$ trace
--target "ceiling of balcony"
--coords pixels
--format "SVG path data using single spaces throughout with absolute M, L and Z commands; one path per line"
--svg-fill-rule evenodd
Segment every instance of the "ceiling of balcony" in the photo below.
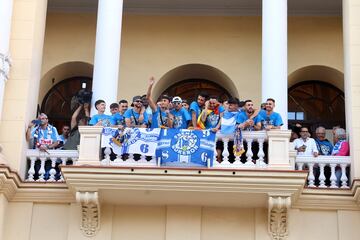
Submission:
M 152 14 L 175 15 L 256 15 L 261 15 L 261 0 L 170 0 L 124 0 L 124 11 L 130 13 Z M 289 15 L 341 15 L 342 0 L 288 0 L 289 10 Z M 49 11 L 82 12 L 89 12 L 96 11 L 98 0 L 49 0 L 48 5 Z

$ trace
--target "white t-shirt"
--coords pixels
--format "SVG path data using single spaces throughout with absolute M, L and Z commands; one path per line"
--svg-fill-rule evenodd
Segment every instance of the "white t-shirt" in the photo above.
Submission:
M 295 139 L 293 143 L 294 143 L 294 146 L 295 150 L 300 147 L 304 145 L 306 146 L 305 152 L 297 152 L 298 155 L 303 156 L 313 156 L 314 151 L 315 152 L 318 153 L 318 151 L 315 140 L 312 138 L 307 138 L 305 141 L 301 138 L 297 138 L 299 139 Z

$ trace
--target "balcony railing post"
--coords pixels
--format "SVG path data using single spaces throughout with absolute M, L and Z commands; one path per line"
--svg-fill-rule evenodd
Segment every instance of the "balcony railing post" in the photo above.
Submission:
M 80 126 L 79 129 L 80 135 L 80 139 L 79 158 L 77 162 L 77 165 L 100 165 L 100 153 L 101 153 L 100 149 L 101 139 L 102 127 L 100 126 Z
M 289 130 L 270 130 L 272 131 L 267 131 L 269 148 L 268 146 L 268 168 L 273 169 L 283 169 L 294 170 L 295 166 L 294 165 L 294 161 L 291 161 L 290 155 L 291 155 L 289 140 L 290 139 L 291 131 Z

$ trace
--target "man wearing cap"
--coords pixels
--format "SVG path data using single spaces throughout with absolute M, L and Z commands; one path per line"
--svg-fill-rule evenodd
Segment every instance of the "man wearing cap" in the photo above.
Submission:
M 98 112 L 99 113 L 91 117 L 91 120 L 89 121 L 89 125 L 101 126 L 106 127 L 110 127 L 111 125 L 115 125 L 115 122 L 113 121 L 111 116 L 105 114 L 106 104 L 104 100 L 103 100 L 100 99 L 95 102 L 95 108 L 96 108 Z
M 150 106 L 152 110 L 152 116 L 151 127 L 154 128 L 171 128 L 173 124 L 173 119 L 170 113 L 169 109 L 170 97 L 164 94 L 161 98 L 160 107 L 155 103 L 151 97 L 151 92 L 153 85 L 155 81 L 154 77 L 151 77 L 149 81 L 149 85 L 148 90 L 146 95 Z
M 141 96 L 134 96 L 133 99 L 133 108 L 127 110 L 124 114 L 126 127 L 131 127 L 146 128 L 147 126 L 148 120 L 148 116 L 145 111 L 145 107 L 143 109 Z
M 191 118 L 190 114 L 189 113 L 182 105 L 182 99 L 178 96 L 177 96 L 172 99 L 172 103 L 174 107 L 170 112 L 173 117 L 173 128 L 178 129 L 184 129 L 188 128 Z

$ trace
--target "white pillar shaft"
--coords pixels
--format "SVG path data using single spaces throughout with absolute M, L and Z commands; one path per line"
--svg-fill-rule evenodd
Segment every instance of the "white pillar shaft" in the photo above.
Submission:
M 284 124 L 283 129 L 287 129 L 288 96 L 287 71 L 288 66 L 287 63 L 287 0 L 263 0 L 262 11 L 262 98 L 263 102 L 268 98 L 273 98 L 276 102 L 276 106 L 275 111 L 281 114 Z
M 7 61 L 5 61 L 5 57 L 9 55 L 10 34 L 11 30 L 11 24 L 13 8 L 13 0 L 2 0 L 0 6 L 0 20 L 1 24 L 0 25 L 0 121 L 2 117 L 3 100 L 4 96 L 5 83 L 7 79 L 9 66 Z
M 94 66 L 93 83 L 92 87 L 93 95 L 92 102 L 94 102 L 99 99 L 105 100 L 107 107 L 106 112 L 109 113 L 109 105 L 114 102 L 117 102 L 117 95 L 120 57 L 121 37 L 122 18 L 123 6 L 123 0 L 99 0 L 98 7 L 95 53 Z M 92 103 L 92 108 L 91 114 L 93 115 L 97 112 Z

